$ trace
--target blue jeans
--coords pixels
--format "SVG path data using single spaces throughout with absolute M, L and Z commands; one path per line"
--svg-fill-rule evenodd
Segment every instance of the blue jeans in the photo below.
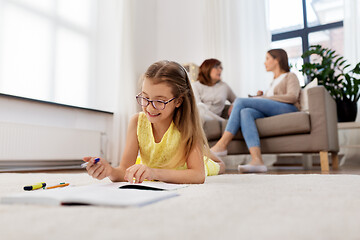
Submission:
M 225 131 L 227 131 L 234 135 L 241 129 L 243 136 L 248 148 L 253 147 L 260 147 L 260 140 L 257 128 L 255 123 L 255 119 L 268 117 L 298 111 L 298 109 L 292 104 L 284 103 L 268 99 L 262 98 L 237 98 L 234 103 L 233 108 L 226 127 Z

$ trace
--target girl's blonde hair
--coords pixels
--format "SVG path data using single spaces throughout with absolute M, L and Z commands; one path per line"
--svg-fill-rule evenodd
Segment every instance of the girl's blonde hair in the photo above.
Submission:
M 176 62 L 164 60 L 165 61 L 160 61 L 153 64 L 149 67 L 144 75 L 144 79 L 151 80 L 154 84 L 165 83 L 170 87 L 171 87 L 173 96 L 178 98 L 182 98 L 182 104 L 174 110 L 173 121 L 175 125 L 181 134 L 181 143 L 176 155 L 169 162 L 164 164 L 161 168 L 176 168 L 184 165 L 192 149 L 198 147 L 202 155 L 200 156 L 209 156 L 209 146 L 203 130 L 201 121 L 198 112 L 193 91 L 189 79 L 188 75 L 184 67 Z

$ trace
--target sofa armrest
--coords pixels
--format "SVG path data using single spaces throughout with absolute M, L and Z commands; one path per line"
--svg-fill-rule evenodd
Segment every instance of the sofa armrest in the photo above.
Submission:
M 337 112 L 335 100 L 331 96 L 326 89 L 322 86 L 318 86 L 311 88 L 307 91 L 309 104 L 309 109 L 311 128 L 312 142 L 318 146 L 315 148 L 321 149 L 324 151 L 338 152 L 339 150 L 338 138 L 337 123 Z

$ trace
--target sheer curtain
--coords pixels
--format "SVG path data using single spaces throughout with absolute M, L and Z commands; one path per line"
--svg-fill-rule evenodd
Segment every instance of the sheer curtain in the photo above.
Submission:
M 265 71 L 264 64 L 266 52 L 269 50 L 271 35 L 267 27 L 266 1 L 262 0 L 243 1 L 229 0 L 207 0 L 205 4 L 205 50 L 208 57 L 215 57 L 222 61 L 224 69 L 223 74 L 223 79 L 233 88 L 235 93 L 240 97 L 247 97 L 247 94 L 255 94 L 257 90 L 265 90 L 269 84 L 270 75 Z
M 99 6 L 102 22 L 99 23 L 99 28 L 102 29 L 98 38 L 99 58 L 98 62 L 99 66 L 98 78 L 102 79 L 103 84 L 111 84 L 115 93 L 114 104 L 114 112 L 112 132 L 112 136 L 109 136 L 109 145 L 108 149 L 107 160 L 111 161 L 113 166 L 118 166 L 125 145 L 127 128 L 129 119 L 136 112 L 135 97 L 137 84 L 134 67 L 133 53 L 134 49 L 132 29 L 134 23 L 132 15 L 136 10 L 133 1 L 126 0 L 126 1 L 109 0 L 107 1 L 99 1 Z
M 114 136 L 113 165 L 116 166 L 120 163 L 122 153 L 125 147 L 126 141 L 126 131 L 128 127 L 129 120 L 136 111 L 136 106 L 135 97 L 137 89 L 137 84 L 136 65 L 134 55 L 135 48 L 134 43 L 135 36 L 131 33 L 134 27 L 133 13 L 136 12 L 136 4 L 132 1 L 126 0 L 128 1 L 121 1 L 121 13 L 122 17 L 120 21 L 122 26 L 119 29 L 120 34 L 119 45 L 119 69 L 120 73 L 118 83 L 116 87 L 117 91 L 117 100 L 116 109 L 114 113 Z
M 344 52 L 345 58 L 349 60 L 353 68 L 356 63 L 360 62 L 360 0 L 345 0 L 344 23 Z M 358 102 L 358 113 L 356 121 L 359 122 L 360 120 L 360 105 Z

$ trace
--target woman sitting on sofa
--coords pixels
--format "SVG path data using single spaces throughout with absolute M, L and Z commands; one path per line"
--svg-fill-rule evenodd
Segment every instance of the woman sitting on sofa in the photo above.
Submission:
M 245 165 L 239 165 L 238 169 L 242 172 L 266 172 L 267 168 L 263 162 L 261 154 L 259 134 L 255 123 L 255 119 L 268 117 L 291 112 L 297 112 L 300 106 L 299 101 L 300 90 L 301 90 L 298 79 L 295 74 L 290 72 L 287 53 L 282 49 L 272 49 L 267 52 L 266 56 L 265 65 L 266 71 L 273 71 L 274 77 L 268 90 L 263 95 L 262 91 L 258 91 L 258 95 L 250 98 L 239 98 L 235 100 L 231 114 L 226 127 L 225 131 L 220 139 L 210 150 L 218 156 L 225 156 L 227 153 L 227 146 L 240 129 L 251 155 L 251 161 Z
M 192 84 L 193 89 L 199 112 L 201 117 L 203 121 L 208 120 L 215 119 L 220 120 L 224 120 L 221 116 L 224 109 L 226 100 L 227 100 L 233 103 L 236 98 L 236 96 L 231 89 L 225 82 L 221 81 L 221 74 L 223 69 L 220 61 L 216 59 L 206 59 L 200 66 L 197 81 Z

